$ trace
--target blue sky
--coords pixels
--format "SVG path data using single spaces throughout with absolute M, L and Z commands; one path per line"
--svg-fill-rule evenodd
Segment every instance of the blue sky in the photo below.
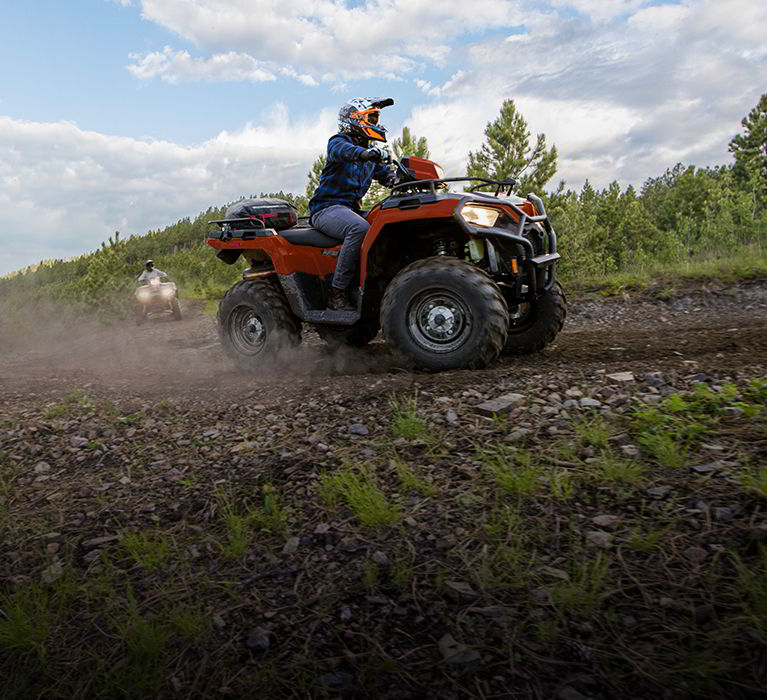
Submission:
M 0 12 L 0 275 L 50 257 L 70 257 L 93 249 L 115 229 L 129 236 L 253 192 L 283 189 L 302 193 L 309 167 L 333 130 L 337 109 L 349 96 L 386 95 L 397 99 L 382 119 L 395 134 L 405 125 L 429 139 L 433 157 L 455 176 L 465 167 L 467 153 L 481 144 L 484 125 L 496 116 L 503 99 L 514 98 L 534 133 L 543 132 L 560 152 L 558 177 L 577 190 L 587 178 L 599 187 L 614 181 L 637 186 L 680 161 L 703 166 L 728 162 L 727 143 L 765 89 L 767 8 L 750 0 L 550 0 L 545 3 L 526 0 L 292 0 L 4 0 Z

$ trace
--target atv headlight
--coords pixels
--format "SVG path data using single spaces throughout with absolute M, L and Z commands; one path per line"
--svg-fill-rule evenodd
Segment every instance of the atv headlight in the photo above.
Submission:
M 161 292 L 162 296 L 167 297 L 169 297 L 173 295 L 173 289 L 170 287 L 162 287 Z
M 137 293 L 137 298 L 140 300 L 145 300 L 149 299 L 151 295 L 149 291 L 147 290 L 139 290 Z
M 487 227 L 491 227 L 495 225 L 502 212 L 498 209 L 470 204 L 461 209 L 461 215 L 467 222 L 478 226 Z

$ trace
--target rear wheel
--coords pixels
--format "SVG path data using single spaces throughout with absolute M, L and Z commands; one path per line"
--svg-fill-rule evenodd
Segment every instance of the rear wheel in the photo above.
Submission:
M 560 284 L 557 281 L 545 295 L 534 302 L 515 303 L 513 300 L 507 299 L 510 312 L 510 319 L 507 339 L 504 348 L 504 353 L 520 355 L 533 353 L 539 351 L 552 342 L 563 327 L 567 312 L 566 299 L 565 295 Z
M 436 256 L 415 262 L 403 269 L 387 287 L 382 303 L 381 322 L 386 342 L 409 363 L 420 368 L 437 371 L 464 368 L 483 368 L 495 360 L 504 346 L 508 324 L 507 306 L 498 286 L 485 272 L 465 261 L 443 256 Z
M 282 290 L 270 281 L 262 279 L 236 283 L 226 294 L 219 305 L 217 320 L 219 336 L 226 352 L 241 368 L 248 370 L 257 369 L 261 361 L 274 356 L 282 349 L 299 345 L 301 337 L 301 324 L 292 312 Z

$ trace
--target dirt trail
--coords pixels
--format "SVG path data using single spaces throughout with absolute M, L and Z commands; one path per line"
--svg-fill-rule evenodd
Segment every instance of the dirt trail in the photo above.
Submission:
M 727 288 L 699 288 L 663 301 L 642 296 L 609 298 L 583 296 L 571 299 L 568 321 L 557 341 L 543 353 L 528 357 L 507 357 L 483 372 L 454 371 L 434 375 L 410 373 L 396 366 L 380 337 L 366 348 L 332 353 L 312 331 L 305 331 L 303 346 L 278 367 L 268 366 L 261 375 L 245 376 L 227 360 L 217 340 L 214 322 L 197 304 L 186 305 L 184 320 L 175 323 L 170 317 L 157 317 L 138 329 L 130 321 L 107 328 L 70 328 L 29 349 L 0 359 L 0 395 L 7 399 L 40 398 L 83 389 L 106 396 L 192 398 L 228 402 L 257 391 L 260 403 L 310 395 L 314 391 L 326 392 L 329 387 L 352 395 L 384 378 L 387 391 L 402 389 L 416 382 L 425 387 L 491 386 L 502 377 L 526 382 L 531 376 L 545 374 L 578 376 L 598 369 L 648 371 L 672 368 L 690 373 L 700 370 L 731 372 L 764 364 L 767 354 L 767 284 L 755 283 Z
M 34 346 L 0 358 L 0 601 L 14 601 L 35 654 L 0 654 L 0 688 L 6 672 L 19 691 L 3 698 L 326 698 L 400 700 L 519 698 L 718 700 L 764 697 L 767 650 L 763 584 L 767 570 L 767 471 L 767 386 L 757 377 L 767 377 L 767 282 L 691 289 L 662 301 L 648 294 L 606 299 L 590 294 L 571 299 L 566 329 L 545 352 L 523 358 L 505 357 L 487 370 L 416 374 L 398 367 L 380 338 L 362 350 L 331 351 L 311 330 L 301 348 L 255 376 L 242 374 L 225 358 L 211 317 L 188 303 L 182 322 L 159 317 L 138 328 L 128 323 L 108 328 L 60 323 L 38 329 Z M 503 421 L 478 415 L 477 404 L 510 392 L 513 407 Z M 629 381 L 604 375 L 631 371 Z

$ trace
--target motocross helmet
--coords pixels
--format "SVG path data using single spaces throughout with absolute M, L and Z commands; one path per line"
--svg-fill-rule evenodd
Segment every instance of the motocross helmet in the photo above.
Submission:
M 375 141 L 386 141 L 386 128 L 379 123 L 380 112 L 382 108 L 394 104 L 394 100 L 390 98 L 353 98 L 343 105 L 339 112 L 339 131 L 349 135 L 356 141 L 362 142 Z
M 151 271 L 153 269 L 154 265 L 154 261 L 150 259 L 145 262 L 145 268 L 147 271 Z

